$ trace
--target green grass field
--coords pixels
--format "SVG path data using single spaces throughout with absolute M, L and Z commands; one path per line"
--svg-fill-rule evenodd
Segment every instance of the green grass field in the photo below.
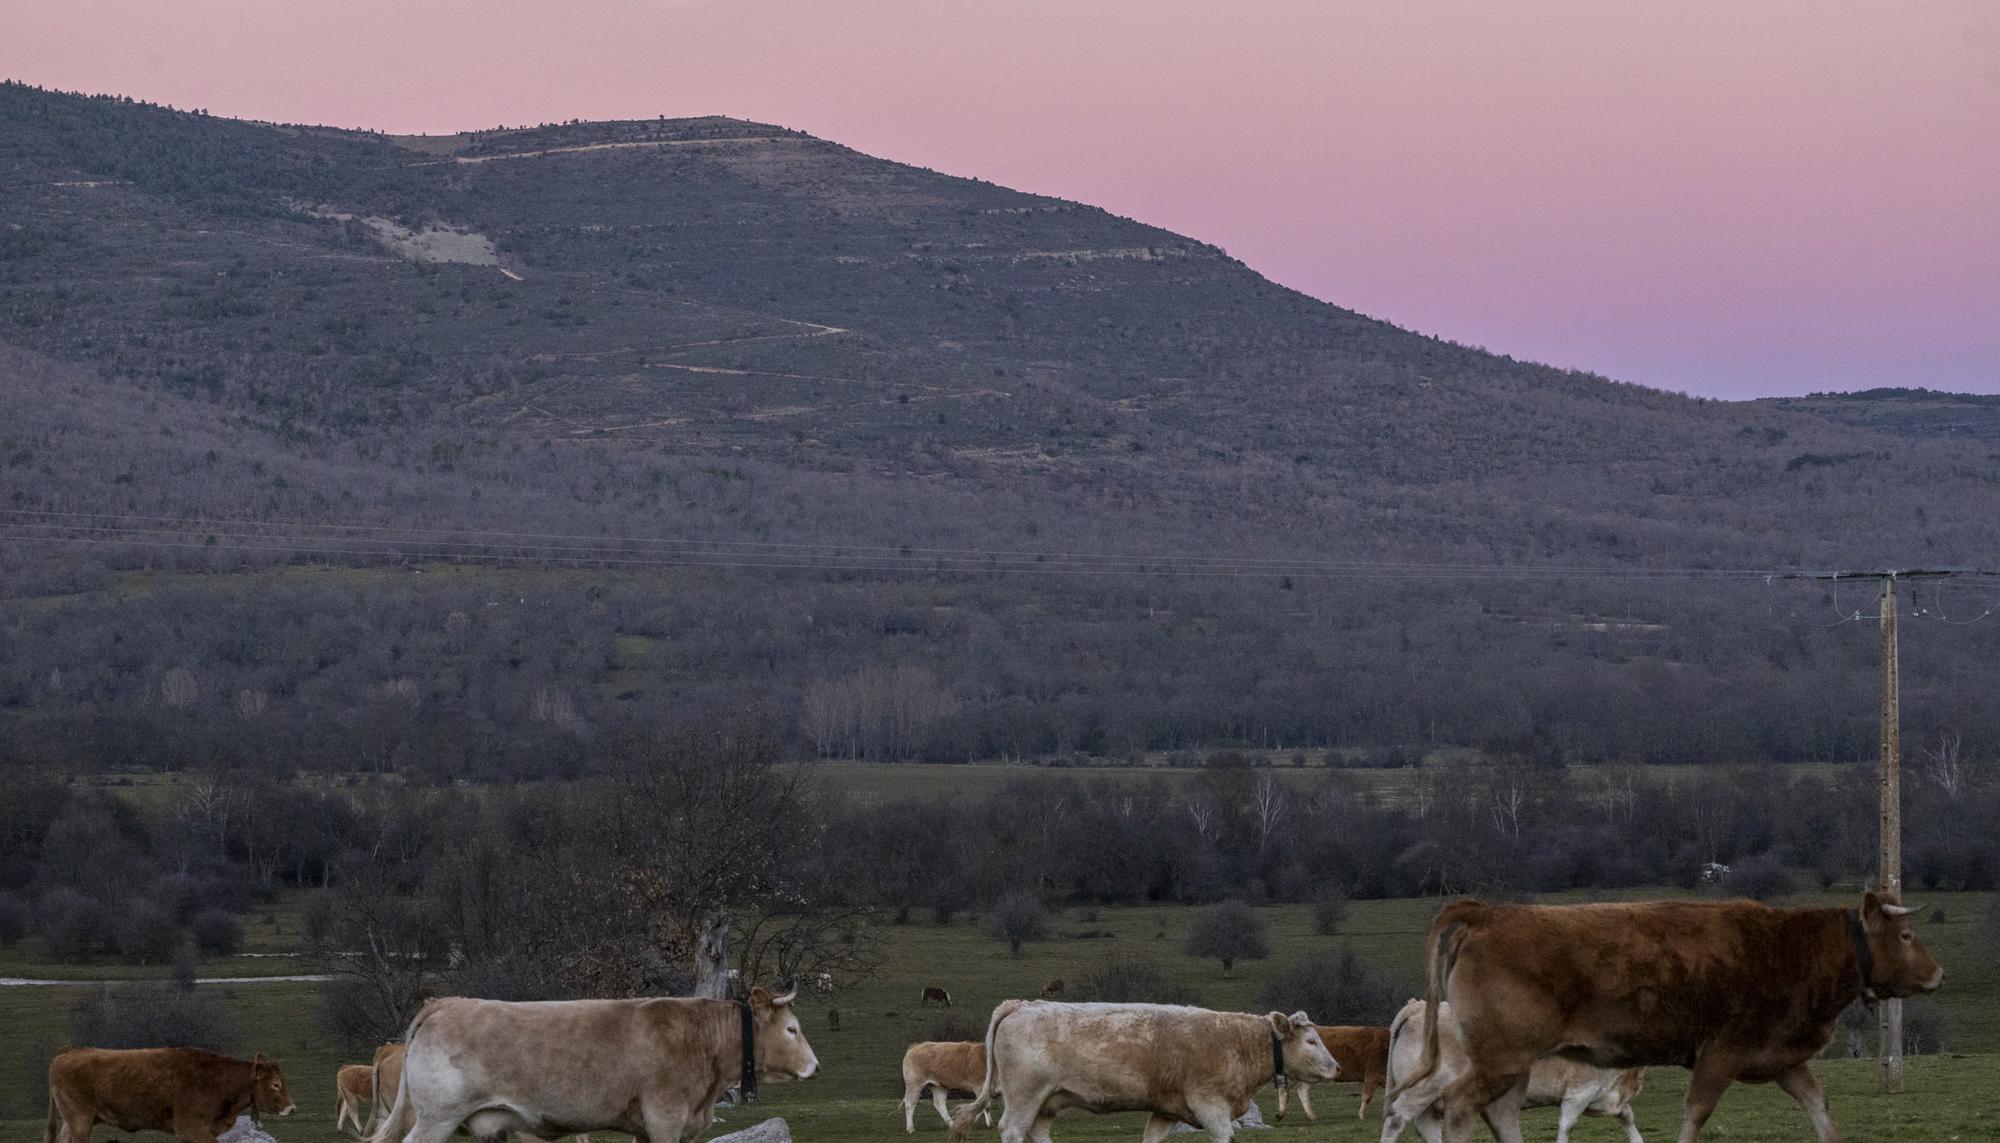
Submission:
M 948 1019 L 976 1032 L 999 999 L 1034 994 L 1050 975 L 1073 979 L 1114 946 L 1144 951 L 1197 987 L 1210 1007 L 1260 1010 L 1258 991 L 1286 960 L 1312 949 L 1350 944 L 1374 966 L 1413 993 L 1421 972 L 1422 938 L 1435 901 L 1355 902 L 1341 937 L 1316 937 L 1305 906 L 1268 908 L 1274 947 L 1271 960 L 1243 963 L 1227 978 L 1216 964 L 1183 958 L 1177 947 L 1190 910 L 1183 907 L 1104 908 L 1090 921 L 1073 911 L 1056 916 L 1049 937 L 1012 959 L 968 917 L 944 927 L 925 921 L 885 929 L 887 959 L 876 977 L 828 999 L 802 1000 L 805 1026 L 822 1060 L 823 1076 L 806 1084 L 768 1086 L 763 1101 L 719 1130 L 782 1114 L 805 1143 L 857 1143 L 900 1136 L 898 1061 L 908 1041 L 935 1037 Z M 1934 894 L 1920 904 L 1946 910 L 1946 922 L 1922 924 L 1921 933 L 1952 975 L 1935 1002 L 1945 1018 L 1948 1055 L 1911 1060 L 1906 1094 L 1890 1099 L 1877 1094 L 1872 1060 L 1827 1060 L 1819 1065 L 1849 1139 L 1940 1141 L 2000 1138 L 2000 966 L 1981 944 L 1991 894 Z M 260 1050 L 284 1062 L 302 1110 L 294 1119 L 266 1124 L 283 1143 L 333 1143 L 333 1072 L 346 1059 L 319 1033 L 313 984 L 276 983 L 229 987 L 245 1050 Z M 0 1072 L 0 1139 L 38 1139 L 44 1096 L 34 1064 L 46 1048 L 65 1039 L 75 988 L 0 987 L 0 1031 L 11 1068 Z M 1786 1097 L 1772 1088 L 1741 1086 L 1726 1097 L 1705 1138 L 1717 1140 L 1797 1140 L 1810 1138 L 1810 1127 Z M 1306 1125 L 1297 1114 L 1260 1140 L 1373 1140 L 1380 1119 L 1354 1120 L 1357 1086 L 1335 1085 L 1317 1092 L 1321 1123 Z M 1640 1127 L 1650 1137 L 1667 1138 L 1676 1126 L 1685 1072 L 1654 1069 L 1639 1105 Z M 1135 1140 L 1141 1117 L 1070 1114 L 1057 1121 L 1057 1138 L 1067 1140 Z M 284 947 L 298 901 L 287 898 L 269 913 L 252 913 L 249 929 L 272 952 Z M 105 966 L 54 966 L 24 954 L 12 965 L 19 975 L 67 978 L 116 975 Z M 929 982 L 949 987 L 958 1003 L 950 1013 L 918 1007 L 920 988 Z M 235 975 L 296 968 L 287 962 L 244 960 L 203 965 Z M 1614 1123 L 1592 1120 L 1579 1127 L 1578 1139 L 1622 1139 Z M 1553 1111 L 1530 1112 L 1530 1137 L 1553 1135 Z M 919 1107 L 918 1135 L 939 1139 L 942 1129 L 927 1106 Z M 828 1004 L 842 1012 L 842 1030 L 828 1030 Z M 1276 1108 L 1269 1089 L 1259 1098 L 1268 1117 Z M 1080 940 L 1075 934 L 1092 929 L 1111 935 Z

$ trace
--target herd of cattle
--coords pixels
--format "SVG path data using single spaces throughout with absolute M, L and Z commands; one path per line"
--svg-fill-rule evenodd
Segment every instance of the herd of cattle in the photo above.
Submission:
M 913 1044 L 904 1055 L 901 1109 L 907 1133 L 926 1089 L 957 1143 L 1000 1102 L 999 1143 L 1048 1143 L 1053 1118 L 1065 1109 L 1147 1113 L 1143 1143 L 1159 1143 L 1179 1123 L 1227 1143 L 1260 1089 L 1275 1083 L 1281 1119 L 1292 1089 L 1311 1120 L 1310 1085 L 1337 1080 L 1362 1083 L 1361 1112 L 1386 1087 L 1382 1143 L 1413 1125 L 1426 1140 L 1462 1143 L 1482 1118 L 1500 1143 L 1517 1143 L 1523 1106 L 1559 1105 L 1559 1141 L 1583 1114 L 1613 1116 L 1640 1143 L 1631 1108 L 1649 1065 L 1691 1070 L 1679 1143 L 1692 1143 L 1730 1083 L 1776 1081 L 1808 1114 L 1821 1143 L 1840 1139 L 1808 1061 L 1825 1048 L 1847 1004 L 1934 991 L 1945 977 L 1895 899 L 1867 892 L 1857 908 L 1774 908 L 1750 902 L 1667 902 L 1555 906 L 1454 903 L 1438 913 L 1427 939 L 1426 998 L 1408 1002 L 1387 1027 L 1318 1027 L 1305 1012 L 1252 1014 L 1153 1004 L 1005 1000 L 992 1011 L 983 1042 Z M 689 1141 L 711 1126 L 718 1102 L 770 1080 L 812 1079 L 819 1065 L 793 1010 L 794 995 L 752 988 L 743 1002 L 676 998 L 515 1003 L 462 998 L 431 1001 L 373 1063 L 341 1069 L 336 1120 L 377 1143 L 444 1143 L 460 1131 L 488 1143 L 616 1130 L 659 1143 Z M 182 1048 L 119 1051 L 79 1048 L 60 1052 L 50 1066 L 46 1143 L 88 1143 L 93 1125 L 170 1131 L 188 1143 L 212 1143 L 245 1112 L 289 1115 L 295 1108 L 279 1065 Z M 930 987 L 920 1002 L 950 1005 L 948 991 Z M 974 1096 L 953 1114 L 945 1102 L 951 1090 Z

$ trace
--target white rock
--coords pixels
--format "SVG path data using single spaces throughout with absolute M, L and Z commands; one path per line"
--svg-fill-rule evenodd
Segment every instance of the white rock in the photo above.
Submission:
M 714 1137 L 709 1143 L 793 1143 L 793 1138 L 785 1119 L 779 1117 L 766 1120 L 746 1129 Z
M 217 1136 L 218 1143 L 276 1143 L 274 1137 L 262 1129 L 247 1113 L 239 1117 L 231 1128 Z

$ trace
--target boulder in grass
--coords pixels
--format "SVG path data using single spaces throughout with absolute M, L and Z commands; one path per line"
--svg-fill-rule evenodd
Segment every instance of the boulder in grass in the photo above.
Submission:
M 712 1138 L 711 1143 L 793 1143 L 793 1137 L 785 1119 L 778 1117 L 765 1120 L 749 1128 Z
M 238 1117 L 235 1123 L 226 1131 L 217 1136 L 217 1143 L 278 1143 L 268 1132 L 246 1114 Z

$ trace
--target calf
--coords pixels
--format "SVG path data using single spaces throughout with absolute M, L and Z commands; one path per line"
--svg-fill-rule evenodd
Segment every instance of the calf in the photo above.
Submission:
M 1358 1116 L 1364 1119 L 1375 1092 L 1383 1086 L 1387 1074 L 1390 1039 L 1390 1028 L 1367 1026 L 1317 1026 L 1320 1038 L 1339 1065 L 1341 1082 L 1358 1082 L 1363 1085 Z M 1295 1085 L 1299 1102 L 1309 1121 L 1317 1121 L 1310 1100 L 1311 1083 L 1301 1082 Z M 1278 1092 L 1278 1109 L 1275 1118 L 1282 1120 L 1287 1112 L 1288 1089 L 1281 1087 Z
M 1691 1068 L 1680 1141 L 1693 1143 L 1724 1091 L 1735 1081 L 1776 1082 L 1809 1116 L 1821 1143 L 1840 1140 L 1809 1062 L 1830 1040 L 1840 1013 L 1852 1000 L 1907 996 L 1941 987 L 1944 971 L 1918 940 L 1898 900 L 1868 891 L 1855 908 L 1774 908 L 1750 901 L 1625 903 L 1566 906 L 1453 903 L 1435 917 L 1428 942 L 1427 1013 L 1449 1001 L 1467 1051 L 1468 1069 L 1443 1089 L 1446 1138 L 1463 1143 L 1481 1115 L 1504 1142 L 1518 1139 L 1518 1115 L 1533 1061 L 1551 1053 L 1600 1067 L 1679 1066 Z M 1407 1084 L 1423 1080 L 1436 1068 L 1440 1020 L 1428 1019 L 1422 1060 Z
M 370 1065 L 345 1065 L 338 1069 L 336 1077 L 336 1130 L 345 1130 L 348 1120 L 352 1121 L 354 1134 L 358 1137 L 366 1134 L 372 1124 L 374 1113 L 374 1068 Z M 362 1110 L 365 1106 L 369 1110 L 364 1122 Z
M 999 1127 L 1001 1143 L 1045 1142 L 1054 1116 L 1069 1107 L 1097 1112 L 1148 1111 L 1142 1143 L 1160 1143 L 1177 1122 L 1204 1128 L 1215 1143 L 1231 1143 L 1235 1119 L 1246 1112 L 1258 1088 L 1287 1076 L 1307 1083 L 1334 1079 L 1340 1070 L 1305 1013 L 1256 1015 L 1152 1004 L 1080 1004 L 1009 1000 L 994 1009 L 986 1036 L 986 1072 L 978 1097 L 955 1114 L 949 1137 L 956 1143 L 965 1140 L 973 1119 L 999 1094 L 1006 1099 Z
M 1602 1069 L 1558 1057 L 1544 1057 L 1532 1065 L 1523 1107 L 1560 1106 L 1557 1143 L 1567 1143 L 1572 1126 L 1585 1114 L 1618 1118 L 1625 1127 L 1628 1143 L 1643 1143 L 1630 1104 L 1643 1087 L 1643 1068 Z M 1386 1111 L 1381 1143 L 1393 1143 L 1412 1121 L 1427 1143 L 1438 1143 L 1444 1118 L 1435 1104 L 1436 1097 L 1468 1068 L 1464 1045 L 1448 1004 L 1439 1004 L 1439 1058 L 1431 1075 L 1403 1090 Z M 1427 1024 L 1424 1001 L 1412 1000 L 1400 1011 L 1391 1026 L 1388 1071 L 1392 1089 L 1420 1067 Z
M 952 1118 L 947 1107 L 947 1092 L 977 1093 L 982 1085 L 986 1069 L 986 1047 L 980 1042 L 922 1042 L 913 1044 L 907 1049 L 902 1062 L 904 1088 L 901 1104 L 907 1133 L 914 1133 L 914 1108 L 927 1085 L 931 1090 L 934 1106 L 948 1127 Z M 991 1111 L 982 1111 L 984 1122 L 991 1126 Z
M 117 1049 L 66 1048 L 57 1053 L 48 1069 L 49 1103 L 43 1143 L 88 1143 L 91 1129 L 100 1121 L 124 1132 L 151 1130 L 170 1132 L 186 1143 L 215 1143 L 216 1136 L 232 1127 L 240 1115 L 251 1110 L 287 1116 L 297 1109 L 279 1065 L 260 1054 L 247 1061 L 195 1048 Z

